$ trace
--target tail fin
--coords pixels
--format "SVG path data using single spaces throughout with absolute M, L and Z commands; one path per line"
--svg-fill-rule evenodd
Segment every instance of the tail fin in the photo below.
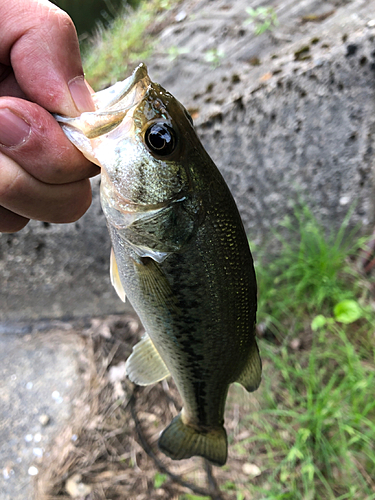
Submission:
M 183 422 L 180 414 L 174 418 L 170 425 L 161 434 L 158 444 L 161 451 L 172 459 L 177 460 L 188 458 L 195 456 L 201 456 L 205 458 L 215 465 L 221 466 L 226 463 L 227 455 L 227 437 L 224 427 L 219 427 L 207 430 L 201 429 L 197 429 Z

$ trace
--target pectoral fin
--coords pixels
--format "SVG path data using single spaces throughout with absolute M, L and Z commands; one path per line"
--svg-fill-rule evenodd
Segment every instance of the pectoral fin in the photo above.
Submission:
M 152 384 L 164 379 L 170 375 L 169 371 L 159 354 L 149 336 L 147 334 L 133 347 L 133 351 L 132 353 L 126 362 L 126 373 L 129 379 L 134 383 L 138 385 L 144 386 Z
M 258 347 L 255 340 L 254 340 L 248 360 L 242 372 L 237 380 L 248 392 L 253 392 L 259 387 L 261 380 L 262 367 L 261 360 L 259 353 Z
M 120 279 L 120 277 L 117 264 L 114 253 L 113 248 L 111 249 L 110 260 L 110 275 L 111 283 L 115 289 L 120 299 L 121 299 L 124 303 L 126 299 L 126 295 Z
M 142 293 L 151 303 L 152 301 L 154 307 L 160 308 L 160 310 L 167 310 L 172 311 L 177 315 L 181 313 L 180 309 L 170 285 L 159 264 L 150 257 L 143 257 L 140 262 L 133 260 L 134 267 L 139 279 L 139 286 Z
M 169 253 L 178 252 L 190 241 L 195 234 L 199 225 L 204 218 L 204 212 L 200 200 L 196 197 L 193 199 L 181 195 L 181 199 L 161 208 L 142 213 L 127 227 L 125 236 L 127 241 L 136 248 L 137 246 L 146 257 L 148 255 L 144 253 L 147 248 L 148 254 L 152 259 L 156 255 L 160 254 L 165 256 Z M 161 261 L 158 257 L 157 261 Z

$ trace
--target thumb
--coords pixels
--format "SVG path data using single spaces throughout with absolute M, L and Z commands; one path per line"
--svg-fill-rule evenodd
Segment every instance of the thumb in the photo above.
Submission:
M 7 2 L 0 1 L 0 17 L 1 21 L 0 42 L 0 63 L 11 65 L 18 84 L 27 97 L 49 111 L 75 117 L 82 112 L 94 109 L 90 93 L 85 83 L 79 49 L 79 44 L 74 24 L 67 14 L 46 0 L 15 0 L 10 10 Z

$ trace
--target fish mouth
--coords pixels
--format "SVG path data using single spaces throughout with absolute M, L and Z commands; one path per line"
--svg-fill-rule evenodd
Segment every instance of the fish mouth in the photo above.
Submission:
M 75 129 L 81 132 L 89 139 L 95 139 L 108 133 L 120 125 L 124 119 L 132 114 L 130 111 L 138 105 L 145 96 L 152 83 L 148 75 L 146 64 L 141 63 L 134 71 L 133 74 L 122 82 L 118 82 L 112 86 L 96 93 L 92 97 L 97 111 L 82 113 L 79 117 L 71 118 L 58 115 L 54 115 L 57 121 L 63 126 L 63 130 L 77 147 L 82 150 L 76 142 L 69 132 L 69 128 Z
M 126 111 L 139 103 L 143 98 L 147 90 L 151 84 L 151 81 L 148 75 L 146 64 L 142 63 L 133 71 L 131 76 L 121 82 L 119 82 L 108 88 L 98 92 L 93 95 L 93 100 L 97 110 L 97 112 L 107 111 Z

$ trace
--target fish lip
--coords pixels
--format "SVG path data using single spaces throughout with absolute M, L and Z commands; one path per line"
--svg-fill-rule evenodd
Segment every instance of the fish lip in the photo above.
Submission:
M 111 87 L 95 93 L 93 98 L 96 109 L 96 113 L 112 111 L 127 111 L 138 104 L 144 97 L 151 83 L 147 70 L 147 67 L 143 62 L 136 67 L 131 76 L 121 82 L 119 82 Z M 139 87 L 139 93 L 137 94 L 137 87 Z
M 134 70 L 132 75 L 123 81 L 117 83 L 108 88 L 96 93 L 93 97 L 96 110 L 82 113 L 77 117 L 70 117 L 54 114 L 55 119 L 64 127 L 74 129 L 81 132 L 89 139 L 95 139 L 100 136 L 105 134 L 114 129 L 123 122 L 126 117 L 131 117 L 133 111 L 145 97 L 152 83 L 148 75 L 146 64 L 142 63 Z M 76 142 L 72 141 L 76 146 L 80 149 Z

